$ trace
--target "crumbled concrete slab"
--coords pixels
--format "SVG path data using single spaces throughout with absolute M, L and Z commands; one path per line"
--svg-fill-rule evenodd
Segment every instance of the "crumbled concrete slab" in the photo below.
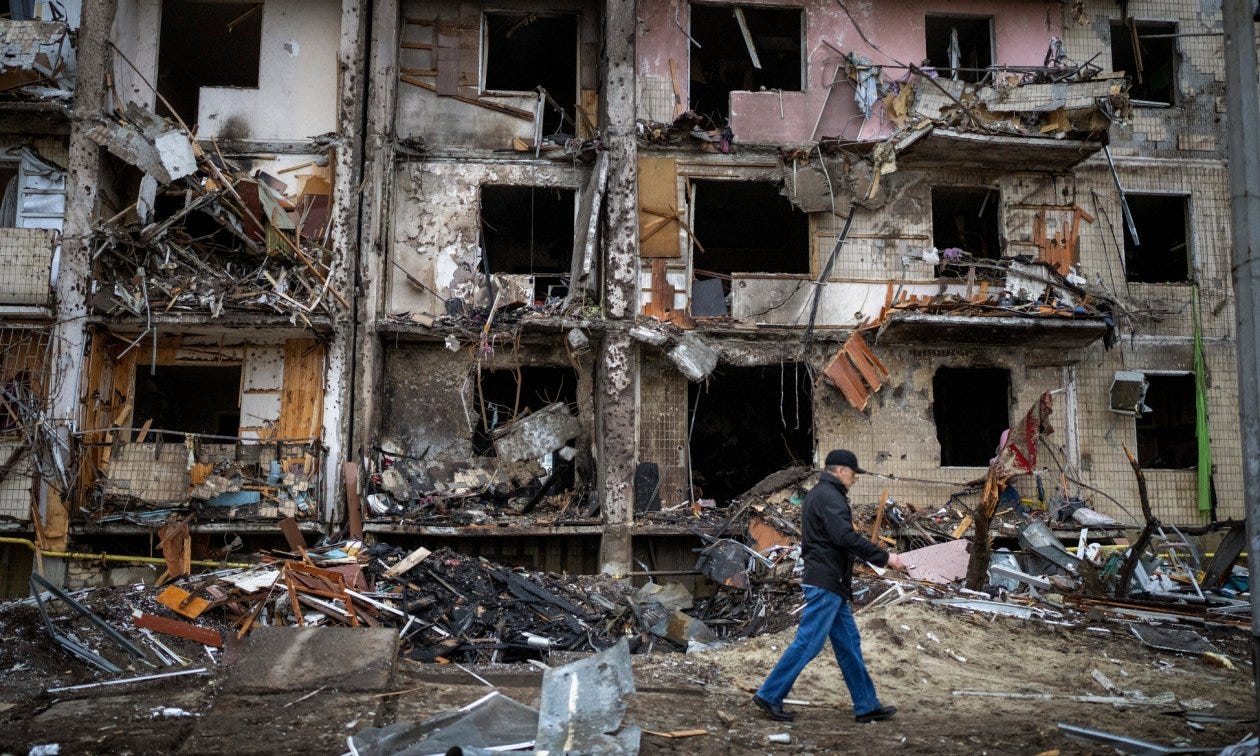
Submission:
M 960 539 L 902 553 L 901 557 L 909 568 L 909 575 L 912 579 L 942 584 L 946 584 L 965 577 L 970 556 L 967 550 L 969 543 L 966 539 Z
M 224 688 L 230 692 L 269 692 L 314 690 L 323 687 L 345 691 L 374 691 L 386 689 L 389 685 L 398 654 L 398 633 L 391 628 L 320 627 L 316 628 L 262 627 L 251 631 L 249 643 L 234 666 Z

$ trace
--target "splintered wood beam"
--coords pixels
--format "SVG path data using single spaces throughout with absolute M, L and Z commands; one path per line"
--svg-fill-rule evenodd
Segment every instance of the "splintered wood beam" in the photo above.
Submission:
M 501 104 L 462 95 L 445 95 L 455 100 L 532 122 L 535 118 L 535 113 Z M 398 77 L 403 82 L 431 92 L 437 93 L 437 86 L 413 77 L 403 74 Z

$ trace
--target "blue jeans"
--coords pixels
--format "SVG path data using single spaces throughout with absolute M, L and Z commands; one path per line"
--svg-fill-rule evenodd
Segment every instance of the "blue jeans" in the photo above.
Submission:
M 805 666 L 819 654 L 826 638 L 830 638 L 836 659 L 852 698 L 855 714 L 859 716 L 882 708 L 862 657 L 859 633 L 851 611 L 850 604 L 843 596 L 821 588 L 805 585 L 803 589 L 806 603 L 795 638 L 757 692 L 758 697 L 772 704 L 781 704 Z

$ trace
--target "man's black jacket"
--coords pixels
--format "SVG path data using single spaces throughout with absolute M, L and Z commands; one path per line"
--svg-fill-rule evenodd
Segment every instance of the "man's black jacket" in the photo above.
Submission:
M 851 577 L 855 559 L 860 558 L 880 567 L 887 565 L 889 554 L 853 530 L 846 488 L 833 474 L 823 471 L 819 482 L 806 496 L 803 507 L 802 522 L 803 526 L 802 555 L 805 565 L 802 584 L 810 585 L 852 598 Z

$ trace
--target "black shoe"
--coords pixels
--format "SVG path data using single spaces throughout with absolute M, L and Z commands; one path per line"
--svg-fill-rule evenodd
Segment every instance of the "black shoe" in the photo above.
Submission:
M 759 708 L 774 720 L 790 722 L 794 720 L 794 714 L 785 711 L 782 706 L 773 704 L 763 699 L 758 695 L 753 695 L 752 700 L 753 704 Z
M 880 708 L 855 717 L 856 722 L 861 723 L 866 723 L 886 720 L 894 716 L 897 711 L 896 706 L 881 706 Z

